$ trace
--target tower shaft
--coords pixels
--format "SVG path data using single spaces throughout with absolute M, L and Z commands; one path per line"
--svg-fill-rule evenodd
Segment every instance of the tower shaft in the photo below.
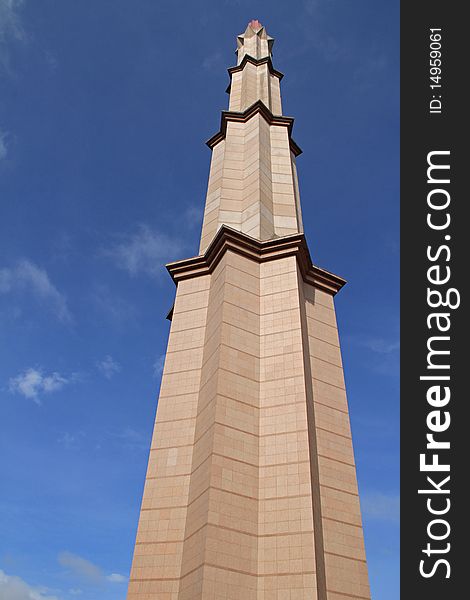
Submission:
M 204 252 L 220 227 L 224 224 L 259 240 L 267 240 L 277 237 L 302 232 L 302 225 L 295 157 L 301 152 L 291 137 L 293 119 L 282 115 L 280 88 L 281 73 L 272 68 L 271 51 L 273 40 L 257 22 L 252 22 L 243 35 L 238 36 L 238 65 L 228 70 L 232 81 L 228 90 L 230 94 L 229 111 L 223 111 L 220 131 L 207 142 L 213 151 L 210 170 L 200 248 L 200 253 Z
M 252 22 L 238 40 L 238 66 L 231 69 L 230 110 L 223 113 L 220 131 L 208 142 L 213 151 L 199 256 L 166 265 L 177 286 L 127 600 L 366 600 L 370 598 L 348 411 L 333 298 L 345 281 L 312 264 L 302 229 L 295 159 L 300 151 L 291 137 L 292 119 L 282 116 L 279 88 L 280 75 L 271 64 L 272 40 L 258 22 Z

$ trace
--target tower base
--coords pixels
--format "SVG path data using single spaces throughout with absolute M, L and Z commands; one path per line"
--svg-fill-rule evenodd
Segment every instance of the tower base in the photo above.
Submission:
M 312 264 L 303 233 L 262 242 L 223 225 L 204 255 L 166 265 L 177 286 L 177 290 L 128 592 L 128 600 L 345 600 L 370 598 L 348 411 L 333 297 L 346 281 Z

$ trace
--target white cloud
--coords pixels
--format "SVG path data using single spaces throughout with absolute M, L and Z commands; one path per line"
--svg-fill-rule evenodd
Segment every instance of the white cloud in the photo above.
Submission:
M 42 383 L 43 388 L 46 393 L 60 390 L 64 385 L 68 383 L 68 380 L 61 376 L 55 371 L 52 375 L 44 377 Z
M 6 133 L 0 130 L 0 161 L 6 158 L 7 154 Z
M 201 206 L 191 205 L 186 208 L 184 212 L 184 220 L 186 221 L 188 228 L 193 229 L 201 225 L 203 216 L 203 209 Z
M 102 583 L 104 576 L 101 569 L 86 559 L 72 553 L 66 551 L 59 553 L 58 560 L 60 565 L 69 569 L 75 574 L 88 581 L 95 583 Z
M 117 583 L 127 582 L 127 577 L 119 574 L 113 573 L 109 575 L 105 574 L 102 569 L 90 561 L 80 556 L 67 551 L 59 553 L 58 560 L 59 564 L 68 569 L 75 575 L 86 581 L 96 584 L 102 584 L 106 582 Z
M 72 434 L 66 431 L 61 434 L 57 439 L 57 442 L 62 445 L 66 448 L 70 448 L 77 447 L 82 439 L 87 436 L 84 431 L 78 431 Z
M 113 573 L 105 577 L 107 580 L 114 583 L 120 583 L 127 582 L 127 577 L 124 576 L 119 574 Z
M 45 50 L 45 60 L 47 65 L 51 71 L 56 71 L 59 65 L 59 61 L 57 57 L 54 53 L 49 50 Z
M 131 451 L 148 451 L 149 445 L 149 440 L 147 435 L 130 427 L 128 427 L 123 430 L 115 431 L 107 431 L 106 437 L 114 443 Z
M 121 365 L 114 360 L 109 354 L 103 360 L 97 363 L 98 368 L 107 379 L 111 379 L 114 375 L 121 371 Z
M 362 345 L 367 348 L 373 352 L 380 354 L 388 354 L 397 351 L 400 347 L 400 341 L 396 340 L 391 341 L 379 338 L 368 338 L 362 341 Z
M 72 318 L 68 308 L 66 300 L 64 296 L 55 286 L 51 281 L 46 271 L 32 262 L 26 259 L 17 263 L 15 267 L 0 269 L 0 293 L 7 293 L 16 290 L 25 290 L 44 302 L 50 306 L 56 314 L 57 318 L 64 322 L 70 322 Z
M 376 337 L 359 334 L 344 337 L 344 341 L 348 342 L 361 349 L 362 362 L 366 368 L 384 376 L 391 377 L 397 377 L 399 374 L 399 365 L 400 343 L 396 336 L 392 335 L 385 337 Z
M 12 278 L 10 269 L 0 269 L 0 293 L 7 293 L 11 291 L 12 287 Z
M 58 441 L 58 443 L 62 444 L 67 447 L 71 447 L 75 442 L 77 438 L 73 435 L 68 433 L 69 432 L 63 432 L 65 433 L 61 434 L 57 441 Z
M 33 289 L 38 296 L 50 302 L 54 305 L 56 311 L 59 319 L 65 321 L 71 318 L 64 296 L 60 293 L 50 280 L 47 272 L 28 260 L 23 260 L 18 265 L 16 271 L 16 275 L 19 280 L 29 287 Z
M 22 42 L 26 40 L 26 36 L 20 20 L 19 10 L 24 3 L 23 0 L 0 0 L 0 75 L 2 71 L 8 73 L 10 72 L 10 48 L 12 43 L 17 42 Z
M 126 271 L 132 276 L 136 276 L 140 274 L 146 274 L 155 277 L 162 273 L 162 265 L 170 260 L 176 259 L 180 254 L 182 250 L 182 244 L 176 239 L 172 238 L 166 234 L 153 230 L 145 225 L 141 225 L 135 233 L 123 236 L 123 241 L 114 245 L 110 248 L 104 250 L 103 254 L 113 259 L 116 266 Z
M 9 391 L 12 393 L 17 393 L 21 394 L 27 398 L 31 399 L 38 404 L 41 404 L 40 395 L 44 393 L 51 393 L 60 390 L 71 381 L 55 372 L 49 375 L 44 375 L 41 369 L 29 368 L 24 371 L 15 377 L 9 379 Z
M 393 521 L 395 522 L 399 520 L 400 508 L 400 499 L 398 494 L 386 494 L 379 492 L 371 492 L 365 493 L 361 496 L 361 508 L 365 518 L 380 520 Z
M 158 378 L 162 375 L 164 366 L 165 358 L 165 354 L 161 354 L 163 355 L 158 356 L 154 363 L 153 368 L 153 373 L 154 377 Z
M 4 571 L 0 570 L 0 598 L 3 600 L 59 600 L 57 596 L 49 594 L 45 588 L 36 586 L 32 586 L 28 584 L 22 579 L 20 577 L 7 575 Z
M 0 41 L 4 41 L 10 35 L 15 38 L 20 39 L 24 39 L 24 32 L 20 22 L 19 16 L 17 10 L 24 4 L 23 0 L 0 0 Z

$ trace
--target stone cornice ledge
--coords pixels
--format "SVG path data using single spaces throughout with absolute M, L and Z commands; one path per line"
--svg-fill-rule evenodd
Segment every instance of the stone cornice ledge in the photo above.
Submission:
M 265 241 L 260 241 L 223 224 L 203 255 L 170 263 L 166 267 L 175 283 L 185 279 L 210 274 L 214 269 L 226 251 L 230 250 L 259 262 L 268 261 L 287 256 L 296 256 L 299 265 L 303 280 L 317 288 L 334 295 L 345 285 L 346 281 L 342 278 L 317 266 L 313 266 L 304 234 L 296 234 Z
M 291 136 L 294 119 L 290 117 L 278 115 L 274 115 L 260 99 L 242 112 L 232 111 L 222 111 L 220 130 L 205 143 L 212 149 L 216 144 L 225 139 L 226 134 L 227 122 L 231 121 L 238 122 L 246 122 L 258 113 L 262 115 L 269 125 L 280 125 L 288 127 L 288 131 L 291 149 L 295 156 L 301 155 L 302 151 L 298 145 L 294 141 Z
M 284 77 L 283 73 L 282 73 L 274 68 L 270 57 L 265 57 L 261 59 L 256 59 L 249 55 L 245 55 L 240 64 L 231 68 L 227 69 L 230 77 L 230 83 L 226 90 L 227 93 L 230 93 L 231 83 L 233 73 L 239 72 L 243 70 L 247 63 L 249 63 L 255 66 L 260 66 L 264 64 L 267 64 L 269 72 L 273 75 L 279 78 L 279 82 Z

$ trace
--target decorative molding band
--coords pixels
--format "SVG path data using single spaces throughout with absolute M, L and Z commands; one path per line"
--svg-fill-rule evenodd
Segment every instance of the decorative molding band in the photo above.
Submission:
M 222 111 L 220 130 L 205 143 L 212 149 L 216 144 L 225 139 L 227 126 L 228 121 L 245 123 L 255 115 L 260 114 L 266 120 L 269 125 L 279 125 L 288 127 L 290 147 L 295 156 L 299 156 L 302 152 L 300 148 L 291 137 L 294 120 L 292 117 L 274 115 L 260 99 L 242 112 L 230 111 Z
M 303 279 L 307 283 L 321 290 L 334 295 L 345 285 L 346 280 L 313 264 L 310 255 L 304 234 L 300 233 L 264 241 L 260 241 L 223 224 L 203 255 L 177 261 L 167 264 L 166 267 L 175 283 L 185 279 L 206 275 L 212 272 L 228 249 L 257 262 L 269 261 L 288 256 L 296 256 Z
M 227 69 L 230 77 L 230 82 L 226 90 L 227 93 L 230 93 L 232 77 L 233 73 L 239 72 L 243 70 L 247 63 L 249 63 L 255 66 L 259 66 L 267 64 L 269 72 L 273 75 L 279 78 L 280 82 L 284 76 L 284 74 L 274 68 L 270 57 L 265 57 L 261 59 L 256 59 L 249 55 L 245 55 L 240 64 L 231 68 Z

